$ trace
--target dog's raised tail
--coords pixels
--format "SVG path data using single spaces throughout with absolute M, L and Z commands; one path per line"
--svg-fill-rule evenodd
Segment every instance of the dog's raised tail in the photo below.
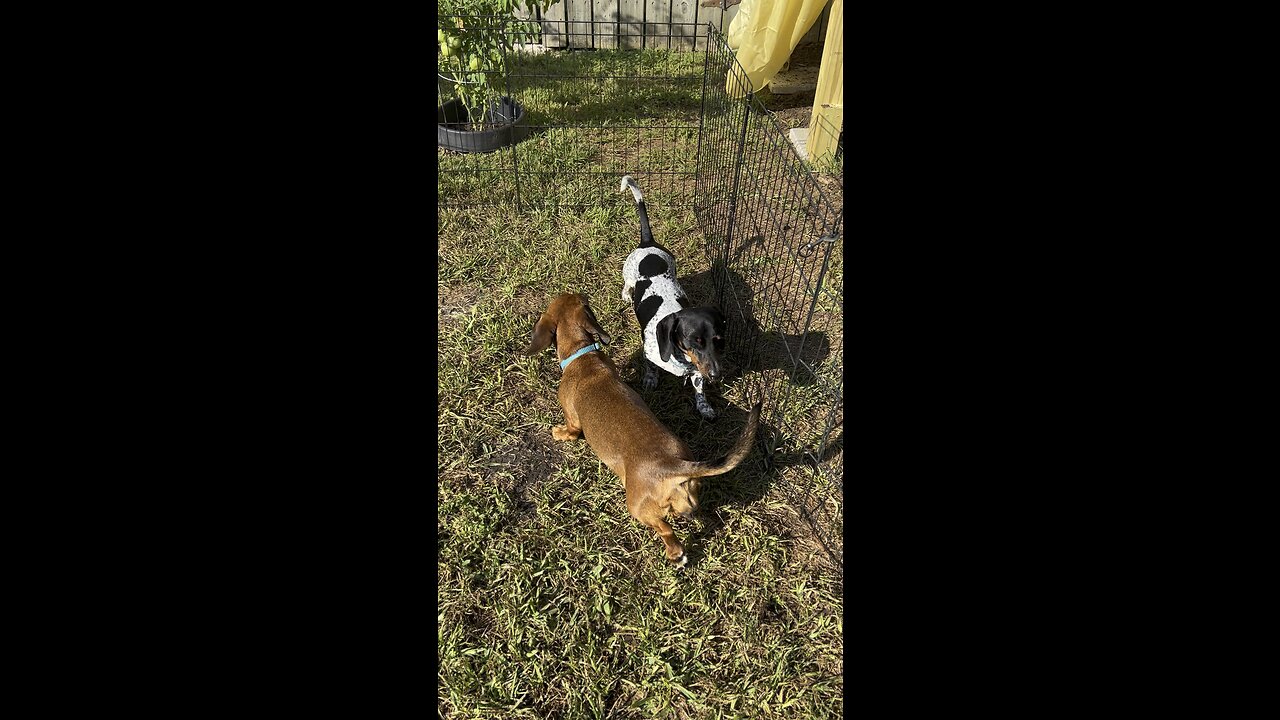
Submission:
M 640 222 L 640 229 L 641 239 L 639 247 L 643 248 L 655 245 L 647 214 L 647 211 L 641 190 L 630 175 L 623 175 L 620 192 L 625 192 L 630 189 L 635 199 Z
M 762 401 L 757 401 L 750 413 L 744 430 L 733 447 L 727 455 L 715 461 L 697 462 L 689 462 L 681 474 L 692 478 L 719 475 L 728 472 L 738 466 L 746 457 L 750 451 L 757 433 L 762 405 Z

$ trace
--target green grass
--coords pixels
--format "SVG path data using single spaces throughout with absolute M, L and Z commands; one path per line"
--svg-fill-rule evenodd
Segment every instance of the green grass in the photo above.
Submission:
M 563 120 L 584 124 L 632 122 L 655 117 L 669 118 L 689 114 L 695 119 L 701 108 L 704 55 L 656 50 L 600 50 L 602 51 L 516 56 L 510 64 L 510 83 L 513 91 L 526 102 L 534 125 L 548 119 L 558 124 Z
M 441 218 L 438 304 L 441 322 L 439 341 L 439 702 L 441 717 L 616 718 L 832 718 L 842 716 L 842 585 L 790 506 L 782 485 L 805 468 L 787 468 L 767 474 L 755 454 L 737 470 L 706 484 L 703 501 L 715 515 L 674 524 L 694 561 L 681 575 L 667 567 L 658 538 L 628 515 L 621 483 L 582 442 L 553 442 L 549 428 L 563 419 L 555 394 L 560 370 L 549 350 L 534 359 L 521 356 L 535 321 L 556 292 L 585 291 L 614 342 L 608 351 L 636 388 L 639 375 L 629 361 L 640 346 L 638 327 L 619 295 L 621 264 L 635 242 L 634 207 L 621 195 L 615 206 L 582 213 L 524 213 L 507 210 L 445 212 Z M 641 392 L 659 416 L 706 458 L 726 449 L 743 426 L 741 411 L 706 426 L 694 413 L 687 389 L 666 377 L 656 392 Z M 693 219 L 687 215 L 652 217 L 655 233 L 685 262 L 681 274 L 703 269 Z M 745 381 L 722 391 L 733 406 L 746 407 Z M 798 394 L 795 412 L 812 410 Z
M 702 517 L 671 521 L 692 560 L 683 573 L 669 568 L 656 535 L 627 514 L 623 486 L 582 441 L 555 442 L 549 429 L 564 419 L 555 394 L 561 371 L 550 350 L 532 358 L 521 355 L 538 317 L 558 292 L 584 292 L 613 342 L 606 351 L 658 416 L 702 458 L 716 456 L 729 448 L 741 430 L 759 375 L 753 371 L 711 393 L 723 417 L 708 425 L 693 410 L 690 389 L 665 376 L 655 392 L 641 389 L 635 363 L 642 341 L 631 308 L 620 298 L 622 262 L 638 241 L 634 205 L 610 177 L 600 187 L 580 187 L 598 200 L 586 210 L 515 210 L 509 206 L 441 210 L 439 219 L 438 314 L 438 472 L 438 712 L 441 718 L 835 718 L 843 716 L 843 586 L 835 567 L 797 513 L 787 487 L 814 481 L 811 468 L 795 465 L 766 470 L 756 450 L 738 469 L 704 483 Z M 649 209 L 655 235 L 677 255 L 681 278 L 707 270 L 701 234 L 690 211 L 654 205 Z M 588 162 L 619 151 L 607 143 L 572 147 L 534 137 L 519 149 L 534 163 Z M 823 400 L 813 385 L 801 385 L 788 395 L 781 408 L 788 425 L 810 427 Z M 440 175 L 440 191 L 466 192 L 464 174 Z M 448 161 L 473 168 L 489 161 L 483 156 L 452 157 Z M 686 285 L 696 301 L 706 296 Z
M 609 206 L 610 189 L 602 177 L 619 177 L 637 169 L 680 173 L 680 187 L 692 187 L 698 146 L 697 127 L 701 110 L 703 54 L 606 50 L 602 51 L 516 56 L 511 63 L 510 88 L 523 106 L 532 135 L 511 149 L 476 156 L 439 151 L 439 192 L 456 203 L 507 205 L 518 192 L 526 205 L 551 206 L 562 203 L 597 206 Z M 516 189 L 513 179 L 517 165 L 525 184 Z

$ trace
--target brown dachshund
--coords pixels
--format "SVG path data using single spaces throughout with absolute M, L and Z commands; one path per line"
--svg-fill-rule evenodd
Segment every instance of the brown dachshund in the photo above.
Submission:
M 753 406 L 744 431 L 726 457 L 712 462 L 695 461 L 688 447 L 655 417 L 636 391 L 622 381 L 615 365 L 591 336 L 598 335 L 605 344 L 609 341 L 588 305 L 585 295 L 567 293 L 557 296 L 538 321 L 525 354 L 534 356 L 554 343 L 563 371 L 558 397 L 565 414 L 565 424 L 552 428 L 555 440 L 572 440 L 583 436 L 602 462 L 624 481 L 628 509 L 633 517 L 656 531 L 665 545 L 667 559 L 679 569 L 688 564 L 684 550 L 663 518 L 670 512 L 687 516 L 698 507 L 699 478 L 722 474 L 734 469 L 748 454 L 757 432 L 761 403 Z

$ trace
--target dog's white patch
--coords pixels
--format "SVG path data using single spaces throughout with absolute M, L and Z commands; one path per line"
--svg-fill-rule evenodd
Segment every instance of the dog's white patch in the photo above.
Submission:
M 642 331 L 644 355 L 647 359 L 666 372 L 676 377 L 687 377 L 696 373 L 696 369 L 684 360 L 682 353 L 673 352 L 669 359 L 664 361 L 661 357 L 656 334 L 656 325 L 669 314 L 679 311 L 682 307 L 675 299 L 686 295 L 675 277 L 675 258 L 656 247 L 634 249 L 624 261 L 623 274 L 623 286 L 634 288 L 640 278 L 639 265 L 647 256 L 656 255 L 668 263 L 668 269 L 664 274 L 649 278 L 650 284 L 642 297 L 627 299 L 640 301 L 656 296 L 664 300 Z
M 681 556 L 674 564 L 675 569 L 680 570 L 686 566 L 688 562 L 688 558 L 687 553 Z

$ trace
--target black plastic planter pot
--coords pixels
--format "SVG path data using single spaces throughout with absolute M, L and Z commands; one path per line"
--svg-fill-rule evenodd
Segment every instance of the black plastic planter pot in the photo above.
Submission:
M 466 153 L 478 153 L 491 152 L 516 143 L 528 136 L 529 130 L 525 113 L 522 106 L 511 98 L 504 96 L 497 100 L 491 101 L 486 111 L 486 119 L 489 125 L 488 129 L 477 131 L 466 129 L 469 124 L 466 110 L 458 99 L 450 100 L 438 108 L 438 146 L 449 150 Z

